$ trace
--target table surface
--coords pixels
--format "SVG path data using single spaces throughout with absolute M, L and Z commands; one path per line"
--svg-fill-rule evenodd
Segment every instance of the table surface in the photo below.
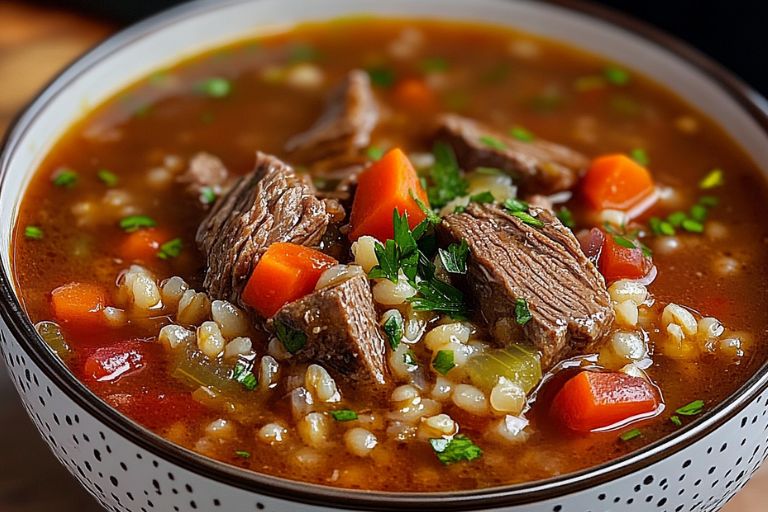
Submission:
M 103 22 L 48 8 L 30 6 L 17 2 L 0 0 L 0 82 L 2 89 L 0 96 L 0 135 L 4 131 L 23 104 L 63 66 L 93 44 L 112 32 L 115 28 Z M 24 412 L 7 376 L 0 362 L 0 423 L 5 433 L 0 438 L 0 508 L 1 512 L 28 512 L 54 509 L 58 512 L 88 512 L 101 510 L 96 503 L 52 456 Z M 765 512 L 768 507 L 768 466 L 753 478 L 749 485 L 726 506 L 723 512 Z

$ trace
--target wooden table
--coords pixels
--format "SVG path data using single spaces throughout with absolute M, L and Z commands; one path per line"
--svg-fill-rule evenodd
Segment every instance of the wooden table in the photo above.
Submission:
M 0 135 L 8 125 L 15 114 L 56 71 L 86 49 L 115 29 L 105 23 L 77 15 L 41 7 L 31 7 L 18 2 L 0 1 L 0 100 Z M 45 510 L 60 512 L 88 512 L 101 510 L 95 502 L 58 463 L 38 436 L 23 410 L 0 362 L 0 424 L 4 432 L 0 439 L 0 512 L 37 512 Z M 768 512 L 768 468 L 764 468 L 742 492 L 725 508 L 723 512 Z

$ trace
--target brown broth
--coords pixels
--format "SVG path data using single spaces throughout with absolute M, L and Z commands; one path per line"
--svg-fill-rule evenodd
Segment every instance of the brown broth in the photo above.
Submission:
M 250 172 L 255 149 L 281 156 L 284 140 L 308 127 L 320 112 L 328 90 L 352 68 L 387 67 L 398 77 L 422 76 L 424 59 L 441 58 L 448 62 L 438 108 L 423 112 L 396 105 L 389 89 L 377 88 L 378 99 L 387 112 L 373 136 L 374 143 L 428 152 L 428 123 L 438 110 L 455 111 L 499 127 L 522 126 L 544 139 L 570 146 L 590 156 L 645 148 L 656 182 L 676 188 L 689 206 L 697 199 L 699 180 L 713 167 L 725 169 L 726 184 L 714 191 L 721 200 L 710 218 L 726 225 L 729 234 L 719 242 L 702 235 L 680 235 L 682 247 L 673 254 L 654 254 L 659 276 L 649 288 L 658 301 L 688 305 L 705 315 L 714 315 L 732 329 L 750 333 L 752 341 L 739 365 L 727 365 L 713 357 L 686 363 L 657 356 L 649 374 L 662 390 L 668 410 L 656 419 L 639 423 L 643 437 L 625 443 L 614 432 L 576 436 L 552 428 L 538 403 L 530 416 L 536 431 L 526 443 L 513 447 L 482 442 L 483 421 L 461 428 L 486 451 L 482 458 L 469 464 L 440 465 L 427 444 L 384 441 L 371 459 L 358 459 L 341 450 L 329 453 L 319 467 L 299 467 L 284 449 L 257 444 L 254 427 L 273 417 L 291 417 L 282 396 L 256 400 L 241 418 L 237 443 L 226 443 L 213 450 L 215 458 L 260 472 L 334 486 L 399 491 L 426 491 L 471 489 L 546 478 L 581 469 L 621 456 L 674 431 L 669 411 L 700 397 L 711 408 L 741 385 L 765 360 L 767 352 L 762 340 L 768 329 L 768 250 L 768 194 L 760 170 L 718 126 L 674 95 L 635 73 L 627 86 L 608 86 L 588 92 L 577 92 L 573 83 L 585 76 L 599 76 L 607 62 L 556 43 L 498 28 L 440 22 L 372 19 L 303 26 L 269 38 L 240 43 L 203 54 L 132 85 L 75 123 L 38 168 L 22 202 L 13 242 L 14 274 L 24 307 L 33 322 L 53 319 L 48 296 L 53 288 L 72 281 L 90 281 L 112 286 L 118 273 L 129 265 L 114 252 L 126 235 L 116 226 L 120 216 L 102 202 L 106 190 L 96 171 L 107 168 L 119 176 L 119 189 L 128 191 L 140 210 L 186 243 L 181 257 L 149 265 L 160 278 L 179 274 L 200 291 L 205 263 L 194 247 L 194 232 L 204 213 L 195 202 L 173 188 L 155 191 L 146 186 L 146 173 L 172 154 L 185 161 L 199 150 L 219 156 L 234 173 Z M 308 48 L 324 76 L 322 87 L 306 90 L 264 80 L 265 69 L 285 64 Z M 82 360 L 93 347 L 133 338 L 155 336 L 162 320 L 115 331 L 67 334 L 78 355 L 70 363 L 73 373 L 82 377 Z M 125 378 L 117 384 L 90 384 L 98 394 L 161 392 L 182 394 L 190 391 L 167 376 L 161 361 L 153 370 Z M 221 415 L 189 407 L 184 425 L 159 428 L 160 433 L 183 445 L 193 447 L 205 423 Z M 389 56 L 387 48 L 405 29 L 423 33 L 423 43 L 412 57 L 398 60 Z M 221 100 L 200 95 L 195 86 L 212 75 L 231 79 L 232 93 Z M 51 175 L 62 166 L 79 172 L 79 182 L 72 190 L 51 186 Z M 714 260 L 726 254 L 740 262 L 739 271 L 725 278 L 713 270 Z M 78 202 L 92 202 L 98 220 L 79 226 L 73 210 Z M 509 47 L 522 41 L 535 46 L 535 57 L 518 57 Z M 695 119 L 699 130 L 689 135 L 675 125 L 681 115 Z M 40 226 L 46 234 L 42 240 L 24 239 L 26 225 Z M 236 449 L 252 453 L 247 460 L 234 455 Z M 661 216 L 671 211 L 658 208 L 653 213 Z M 353 397 L 350 405 L 367 406 Z M 579 213 L 578 197 L 572 207 Z

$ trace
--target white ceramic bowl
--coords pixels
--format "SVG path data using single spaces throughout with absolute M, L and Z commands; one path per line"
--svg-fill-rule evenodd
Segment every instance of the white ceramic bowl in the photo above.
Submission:
M 20 306 L 11 271 L 10 241 L 19 203 L 30 178 L 47 151 L 77 118 L 128 84 L 159 68 L 214 46 L 310 20 L 319 20 L 357 13 L 471 20 L 502 24 L 569 43 L 656 79 L 717 121 L 749 153 L 761 169 L 768 170 L 768 122 L 765 101 L 707 59 L 662 34 L 618 15 L 571 2 L 554 4 L 506 0 L 210 0 L 184 5 L 127 29 L 95 48 L 54 80 L 17 121 L 7 138 L 0 162 L 0 256 L 2 261 L 0 346 L 27 411 L 57 457 L 107 509 L 115 511 L 265 510 L 273 511 L 340 510 L 522 510 L 538 512 L 636 511 L 715 511 L 743 486 L 768 453 L 768 368 L 764 367 L 731 397 L 688 427 L 635 453 L 588 470 L 530 484 L 455 493 L 394 494 L 335 489 L 250 473 L 200 456 L 173 445 L 141 428 L 100 401 L 74 379 L 39 339 Z

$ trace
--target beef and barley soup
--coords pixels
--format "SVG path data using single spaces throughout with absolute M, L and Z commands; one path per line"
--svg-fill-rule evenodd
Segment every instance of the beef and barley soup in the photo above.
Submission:
M 108 404 L 166 439 L 208 457 L 262 473 L 333 486 L 394 491 L 459 490 L 543 479 L 609 461 L 691 424 L 740 386 L 766 360 L 768 192 L 760 171 L 720 129 L 678 97 L 631 71 L 632 63 L 608 62 L 554 43 L 493 27 L 427 21 L 360 18 L 310 25 L 217 49 L 156 72 L 124 90 L 74 124 L 46 158 L 26 191 L 13 241 L 14 275 L 24 306 L 42 338 L 82 382 Z

